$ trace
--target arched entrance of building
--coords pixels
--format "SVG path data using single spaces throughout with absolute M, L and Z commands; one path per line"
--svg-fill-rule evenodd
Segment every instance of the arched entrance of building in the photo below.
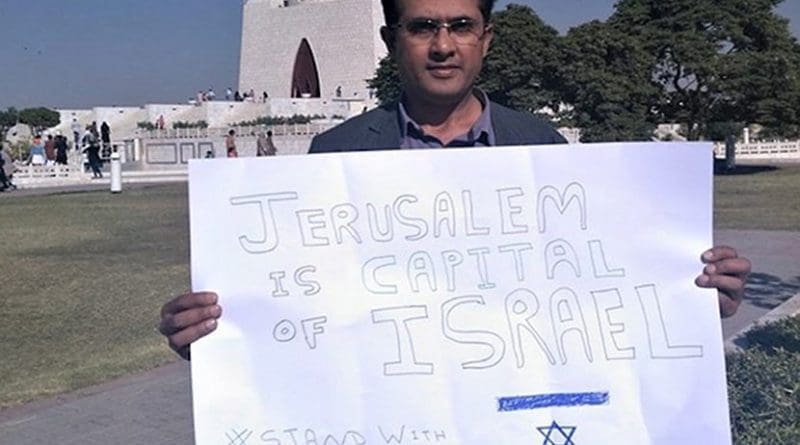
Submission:
M 321 97 L 319 78 L 316 62 L 312 51 L 307 39 L 303 38 L 298 49 L 295 60 L 292 78 L 291 95 L 292 98 L 306 97 L 317 98 Z

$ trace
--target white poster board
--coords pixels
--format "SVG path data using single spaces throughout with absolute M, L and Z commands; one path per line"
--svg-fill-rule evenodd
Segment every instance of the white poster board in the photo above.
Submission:
M 190 170 L 192 289 L 217 291 L 224 312 L 216 332 L 192 346 L 192 373 L 197 444 L 342 445 L 371 444 L 728 444 L 730 439 L 721 332 L 715 291 L 698 289 L 692 282 L 702 269 L 700 254 L 712 245 L 712 154 L 710 145 L 645 143 L 477 149 L 412 150 L 284 157 L 191 161 Z

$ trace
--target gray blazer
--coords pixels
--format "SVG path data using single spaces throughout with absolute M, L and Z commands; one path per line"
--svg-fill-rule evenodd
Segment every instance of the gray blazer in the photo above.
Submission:
M 398 107 L 396 103 L 374 109 L 357 117 L 352 118 L 337 126 L 313 138 L 309 153 L 316 153 L 373 150 L 397 149 L 401 138 Z M 491 102 L 491 119 L 497 146 L 522 145 L 559 144 L 567 142 L 549 123 L 532 115 L 515 111 L 496 103 Z

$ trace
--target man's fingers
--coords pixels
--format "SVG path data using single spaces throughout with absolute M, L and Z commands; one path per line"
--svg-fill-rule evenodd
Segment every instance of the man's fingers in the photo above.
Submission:
M 171 300 L 164 305 L 161 312 L 162 318 L 169 314 L 175 314 L 184 310 L 216 304 L 217 300 L 217 294 L 212 292 L 196 292 L 181 295 Z
M 185 359 L 189 360 L 189 345 L 217 328 L 217 318 L 221 317 L 222 309 L 217 303 L 218 299 L 217 294 L 212 292 L 194 292 L 177 296 L 162 306 L 161 319 L 158 330 L 167 337 L 170 348 L 176 352 Z
M 719 292 L 719 302 L 720 312 L 724 318 L 734 314 L 740 304 L 744 294 L 744 280 L 738 277 L 729 275 L 712 275 L 702 274 L 694 281 L 699 287 L 708 288 L 716 288 Z
M 196 324 L 209 320 L 215 319 L 221 316 L 222 310 L 219 305 L 213 305 L 209 306 L 184 310 L 175 314 L 169 313 L 163 316 L 158 330 L 164 335 L 170 336 L 179 331 Z
M 737 310 L 743 299 L 746 279 L 751 270 L 751 263 L 747 258 L 739 257 L 736 250 L 728 246 L 716 246 L 702 254 L 702 260 L 706 265 L 703 270 L 703 274 L 698 277 L 695 282 L 700 287 L 718 289 L 719 305 L 721 316 L 726 317 L 733 315 Z
M 739 257 L 737 252 L 734 248 L 724 245 L 719 246 L 715 246 L 708 250 L 702 254 L 701 258 L 704 263 L 710 263 L 715 262 L 726 259 Z
M 168 336 L 169 346 L 185 358 L 186 358 L 182 352 L 185 352 L 185 348 L 192 343 L 215 330 L 217 326 L 217 319 L 211 319 L 200 323 L 196 324 L 175 333 L 175 334 Z
M 745 258 L 738 257 L 734 258 L 726 259 L 705 265 L 704 273 L 708 275 L 713 275 L 717 274 L 724 275 L 733 275 L 743 277 L 749 274 L 751 269 L 751 264 L 749 260 Z
M 703 274 L 698 277 L 695 282 L 699 287 L 708 288 L 716 288 L 721 292 L 726 294 L 735 299 L 742 299 L 744 288 L 744 279 L 735 276 L 725 275 L 711 275 Z

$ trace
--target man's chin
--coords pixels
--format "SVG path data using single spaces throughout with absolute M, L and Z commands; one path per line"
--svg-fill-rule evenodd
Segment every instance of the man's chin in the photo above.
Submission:
M 444 105 L 458 103 L 471 94 L 471 88 L 465 88 L 461 86 L 459 87 L 443 87 L 427 88 L 420 91 L 421 98 L 427 102 Z

